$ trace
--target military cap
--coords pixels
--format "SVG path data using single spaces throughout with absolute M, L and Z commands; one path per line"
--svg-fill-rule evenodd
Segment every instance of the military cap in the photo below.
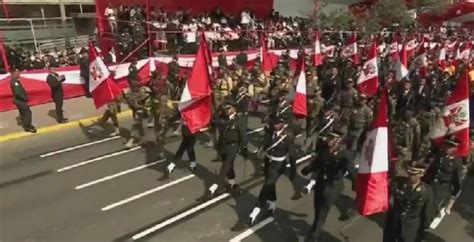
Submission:
M 274 121 L 276 122 L 273 124 L 278 124 L 282 123 L 284 124 L 288 124 L 289 122 L 288 118 L 287 118 L 283 116 L 278 116 Z
M 235 100 L 231 99 L 229 99 L 225 101 L 223 107 L 224 108 L 226 109 L 232 107 L 236 107 L 238 104 Z
M 411 175 L 419 175 L 424 173 L 424 172 L 427 168 L 427 164 L 423 163 L 424 162 L 420 162 L 412 161 L 414 162 L 410 162 L 410 163 L 406 168 L 406 172 Z

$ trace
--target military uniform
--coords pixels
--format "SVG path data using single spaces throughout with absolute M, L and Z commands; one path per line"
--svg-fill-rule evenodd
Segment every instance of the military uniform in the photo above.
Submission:
M 129 66 L 129 70 L 128 81 L 129 87 L 131 87 L 133 82 L 138 82 L 138 70 L 136 64 L 136 62 L 131 62 L 133 63 Z
M 421 242 L 423 239 L 423 235 L 424 229 L 428 228 L 433 214 L 433 192 L 430 186 L 422 182 L 414 187 L 405 180 L 396 182 L 391 186 L 390 207 L 388 212 L 383 235 L 383 242 Z
M 433 202 L 436 209 L 446 206 L 449 200 L 457 197 L 461 190 L 463 175 L 463 167 L 462 158 L 449 154 L 444 151 L 437 151 L 432 154 L 428 160 L 430 165 L 426 172 L 424 179 L 425 182 L 433 187 L 434 197 Z
M 65 80 L 64 76 L 60 76 L 56 73 L 54 72 L 50 72 L 47 77 L 47 82 L 51 90 L 52 98 L 55 104 L 56 118 L 57 122 L 60 123 L 64 123 L 68 120 L 64 118 L 63 113 L 63 97 L 64 97 L 62 84 L 61 83 L 65 81 Z
M 326 218 L 332 205 L 334 205 L 344 189 L 344 176 L 347 171 L 352 182 L 354 188 L 355 170 L 350 152 L 342 145 L 331 147 L 326 143 L 318 147 L 316 151 L 316 156 L 312 161 L 309 166 L 305 167 L 302 172 L 305 175 L 312 172 L 311 183 L 314 183 L 315 187 L 314 198 L 315 218 L 310 232 L 306 241 L 319 241 L 322 233 Z M 341 130 L 337 130 L 328 134 L 328 139 L 341 139 L 343 134 Z
M 126 144 L 126 146 L 129 147 L 133 146 L 134 142 L 139 139 L 144 135 L 144 131 L 143 120 L 146 116 L 147 112 L 145 105 L 145 102 L 148 97 L 146 91 L 143 87 L 139 87 L 139 85 L 137 82 L 133 82 L 129 93 L 124 93 L 124 97 L 132 111 L 134 120 L 131 131 L 131 136 L 130 140 Z
M 13 76 L 10 81 L 10 86 L 13 97 L 13 103 L 17 106 L 20 116 L 22 124 L 23 127 L 25 131 L 29 132 L 36 133 L 36 129 L 32 124 L 32 116 L 30 108 L 27 102 L 28 102 L 28 97 L 26 92 L 18 77 Z
M 250 215 L 250 224 L 254 224 L 261 210 L 261 208 L 265 206 L 267 201 L 269 204 L 269 209 L 272 214 L 275 210 L 277 197 L 276 192 L 276 183 L 279 178 L 285 171 L 289 163 L 290 169 L 290 178 L 292 181 L 296 173 L 296 153 L 294 145 L 294 137 L 291 132 L 287 132 L 287 120 L 283 119 L 279 119 L 276 125 L 283 125 L 279 131 L 274 130 L 274 133 L 265 137 L 264 146 L 265 155 L 264 162 L 265 166 L 264 171 L 265 177 L 265 181 L 258 197 L 259 201 Z
M 107 119 L 111 119 L 115 129 L 110 135 L 113 136 L 117 135 L 120 133 L 119 128 L 119 123 L 118 119 L 117 114 L 120 110 L 120 103 L 118 100 L 114 100 L 107 103 L 107 108 L 101 118 L 97 121 L 97 125 L 102 126 L 109 120 Z
M 349 119 L 348 134 L 347 141 L 349 150 L 353 151 L 357 150 L 358 145 L 360 137 L 364 131 L 369 125 L 373 117 L 373 113 L 369 106 L 365 104 L 361 104 L 355 106 L 350 114 Z M 366 98 L 363 95 L 362 98 Z
M 180 68 L 176 57 L 174 57 L 173 61 L 168 64 L 168 80 L 172 85 L 176 86 L 178 85 L 179 77 L 179 70 Z
M 169 164 L 167 168 L 168 172 L 168 173 L 172 173 L 174 170 L 176 166 L 174 162 L 181 159 L 184 154 L 184 152 L 186 152 L 190 161 L 189 169 L 190 171 L 194 171 L 195 170 L 197 166 L 195 152 L 194 147 L 196 143 L 196 138 L 187 125 L 183 122 L 181 128 L 182 140 L 178 149 L 175 154 L 173 159 L 174 161 Z
M 235 112 L 227 115 L 229 115 L 227 120 L 223 127 L 222 132 L 218 140 L 217 147 L 219 157 L 220 156 L 222 163 L 217 179 L 209 189 L 211 196 L 215 194 L 217 189 L 225 183 L 225 177 L 229 185 L 228 189 L 236 189 L 237 187 L 234 180 L 235 176 L 234 165 L 234 161 L 239 150 L 246 159 L 247 153 L 247 127 L 245 121 L 241 115 Z M 233 107 L 236 108 L 238 104 L 233 100 L 229 100 L 224 107 L 226 110 Z

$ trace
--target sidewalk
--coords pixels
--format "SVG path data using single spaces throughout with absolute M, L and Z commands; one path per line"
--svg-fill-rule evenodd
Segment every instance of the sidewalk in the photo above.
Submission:
M 38 129 L 38 133 L 45 133 L 65 128 L 78 126 L 79 121 L 85 125 L 103 114 L 106 106 L 102 107 L 98 111 L 95 107 L 92 99 L 81 97 L 69 99 L 64 101 L 63 107 L 64 113 L 64 117 L 69 119 L 69 122 L 65 124 L 57 124 L 55 117 L 55 107 L 54 103 L 48 103 L 31 107 L 33 124 Z M 0 113 L 0 142 L 4 141 L 33 135 L 32 133 L 24 132 L 22 128 L 19 124 L 19 114 L 17 109 Z M 120 116 L 124 116 L 131 115 L 129 111 L 123 110 Z M 124 104 L 121 108 L 125 108 Z

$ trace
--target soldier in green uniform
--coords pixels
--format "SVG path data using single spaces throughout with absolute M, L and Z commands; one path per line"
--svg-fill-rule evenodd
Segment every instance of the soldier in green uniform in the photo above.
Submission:
M 113 100 L 108 103 L 107 104 L 107 108 L 102 117 L 97 120 L 95 124 L 96 125 L 100 127 L 103 127 L 108 120 L 111 119 L 114 126 L 114 131 L 109 135 L 112 136 L 116 136 L 120 134 L 119 123 L 117 115 L 120 111 L 120 100 L 120 96 Z M 87 132 L 91 133 L 94 131 L 90 128 Z
M 416 120 L 411 115 L 411 111 L 405 109 L 402 119 L 395 124 L 394 131 L 394 143 L 398 156 L 398 161 L 402 163 L 412 160 L 413 148 L 416 147 L 417 140 L 419 136 L 419 131 L 420 127 Z
M 172 115 L 174 115 L 175 111 L 177 107 L 177 102 L 169 99 L 169 95 L 164 94 L 159 97 L 160 98 L 159 103 L 155 106 L 154 117 L 154 129 L 156 137 L 156 141 L 158 146 L 159 157 L 165 157 L 164 153 L 164 149 L 166 134 L 170 126 L 170 119 Z
M 153 71 L 148 85 L 149 91 L 149 95 L 150 111 L 151 115 L 150 115 L 148 120 L 147 127 L 149 128 L 153 127 L 153 121 L 156 117 L 158 115 L 157 110 L 159 110 L 160 103 L 162 95 L 167 95 L 169 99 L 170 92 L 171 94 L 172 87 L 166 80 L 162 78 L 160 71 Z
M 312 92 L 309 92 L 308 99 L 308 109 L 309 111 L 306 123 L 306 127 L 307 137 L 311 136 L 312 131 L 317 124 L 317 118 L 319 115 L 324 105 L 324 100 L 321 95 L 321 89 L 317 85 Z
M 172 60 L 168 65 L 168 80 L 172 85 L 176 87 L 178 85 L 179 75 L 179 70 L 180 68 L 178 62 L 178 57 L 175 55 Z
M 133 82 L 135 81 L 139 81 L 138 78 L 138 73 L 137 64 L 136 60 L 133 60 L 130 65 L 129 68 L 128 81 L 129 87 L 131 87 Z
M 136 141 L 138 141 L 144 134 L 143 119 L 145 116 L 146 110 L 145 106 L 145 102 L 147 98 L 146 92 L 144 88 L 140 87 L 139 82 L 133 82 L 129 93 L 124 93 L 124 97 L 133 113 L 134 122 L 132 126 L 131 132 L 131 136 L 125 145 L 128 149 L 134 146 Z
M 12 76 L 10 82 L 10 86 L 13 97 L 13 103 L 17 106 L 22 124 L 23 128 L 26 132 L 36 133 L 36 128 L 32 124 L 32 116 L 30 108 L 28 104 L 28 97 L 26 92 L 20 81 L 19 71 L 16 69 L 12 71 Z
M 356 104 L 357 104 L 358 100 L 358 93 L 356 89 L 354 88 L 353 83 L 353 79 L 351 78 L 347 78 L 345 85 L 342 89 L 338 90 L 335 96 L 335 104 L 339 106 L 341 109 L 341 115 L 340 122 L 344 124 L 344 125 L 348 125 L 350 120 L 351 114 L 354 110 L 353 109 Z
M 373 113 L 371 108 L 367 104 L 367 98 L 364 94 L 360 94 L 358 101 L 350 114 L 349 118 L 348 135 L 347 139 L 349 151 L 354 151 L 357 149 L 357 145 L 360 137 L 365 129 L 369 126 L 371 122 L 373 117 Z

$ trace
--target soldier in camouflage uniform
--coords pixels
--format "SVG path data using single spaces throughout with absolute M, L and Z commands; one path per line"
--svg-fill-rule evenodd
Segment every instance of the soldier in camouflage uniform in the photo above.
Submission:
M 109 135 L 112 136 L 116 136 L 120 134 L 119 123 L 117 116 L 117 115 L 121 110 L 120 105 L 120 101 L 121 97 L 119 96 L 114 100 L 107 103 L 107 108 L 102 117 L 98 119 L 95 125 L 102 127 L 109 119 L 111 119 L 114 126 L 114 131 Z M 92 134 L 92 129 L 89 129 L 88 132 Z
M 145 89 L 140 86 L 138 82 L 133 82 L 129 92 L 124 94 L 124 97 L 133 113 L 134 122 L 132 126 L 131 132 L 131 136 L 125 145 L 128 149 L 134 146 L 136 141 L 138 141 L 144 134 L 143 120 L 145 116 L 146 110 L 145 103 L 148 96 Z
M 174 55 L 172 60 L 168 65 L 168 80 L 172 85 L 176 87 L 178 85 L 179 75 L 179 70 L 180 68 L 178 62 L 178 57 Z
M 344 88 L 343 88 L 338 91 L 337 92 L 335 96 L 335 104 L 339 106 L 341 109 L 341 117 L 340 122 L 345 123 L 343 124 L 348 125 L 350 120 L 349 119 L 353 110 L 354 107 L 358 100 L 358 94 L 357 90 L 353 87 L 353 79 L 351 78 L 347 78 Z
M 413 152 L 413 148 L 416 147 L 419 142 L 420 127 L 417 121 L 412 116 L 412 112 L 406 109 L 404 112 L 403 118 L 395 124 L 394 131 L 394 141 L 395 149 L 398 155 L 398 161 L 402 163 L 409 161 L 412 159 Z
M 177 108 L 177 102 L 170 100 L 169 95 L 165 94 L 159 96 L 159 103 L 155 106 L 154 119 L 154 129 L 156 137 L 156 141 L 158 146 L 159 157 L 165 157 L 164 153 L 164 149 L 166 134 L 170 126 L 170 119 L 175 112 Z
M 148 83 L 149 93 L 150 113 L 147 126 L 149 128 L 153 127 L 153 121 L 156 117 L 158 115 L 157 110 L 159 110 L 162 95 L 166 95 L 169 98 L 172 88 L 172 87 L 166 80 L 162 78 L 160 71 L 155 71 L 151 73 L 151 78 L 149 84 Z
M 138 77 L 138 71 L 137 64 L 136 60 L 133 60 L 130 65 L 129 68 L 128 81 L 129 87 L 131 87 L 133 82 L 139 82 Z
M 356 151 L 360 136 L 361 136 L 365 129 L 369 126 L 371 122 L 373 117 L 373 113 L 371 108 L 367 104 L 367 98 L 364 94 L 360 94 L 357 103 L 350 114 L 349 119 L 348 133 L 347 137 L 348 149 L 351 151 Z

